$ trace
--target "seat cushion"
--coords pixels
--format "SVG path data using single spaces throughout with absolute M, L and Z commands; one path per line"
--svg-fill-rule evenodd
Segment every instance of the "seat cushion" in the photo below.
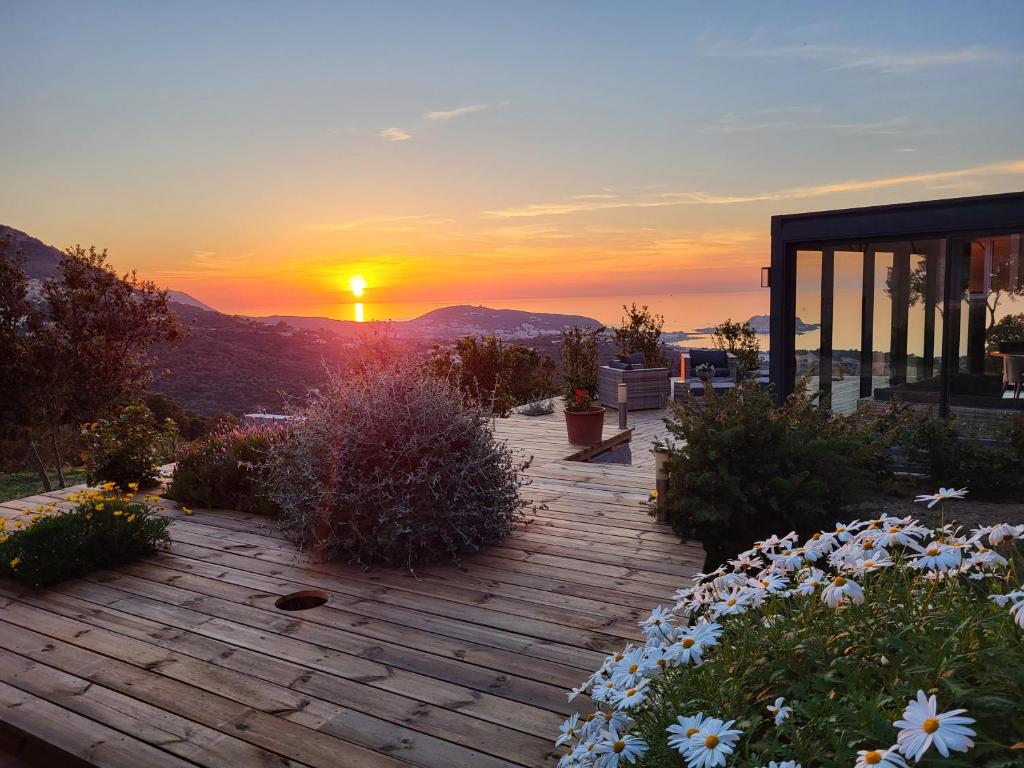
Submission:
M 608 363 L 608 367 L 613 369 L 620 370 L 630 370 L 631 368 L 630 364 L 620 360 L 612 360 Z
M 630 365 L 631 369 L 644 368 L 645 366 L 645 355 L 641 352 L 627 355 L 621 356 L 621 361 Z

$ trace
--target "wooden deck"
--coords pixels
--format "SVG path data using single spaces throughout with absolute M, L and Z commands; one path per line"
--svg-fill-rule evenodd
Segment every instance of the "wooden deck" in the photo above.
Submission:
M 401 571 L 311 563 L 259 519 L 233 512 L 200 510 L 186 517 L 170 502 L 161 503 L 163 513 L 174 518 L 171 551 L 116 570 L 98 572 L 35 594 L 0 581 L 0 718 L 6 730 L 41 746 L 34 754 L 62 749 L 66 763 L 44 758 L 40 765 L 90 764 L 123 768 L 285 766 L 487 768 L 554 765 L 551 737 L 570 708 L 564 695 L 599 663 L 604 653 L 639 637 L 637 619 L 683 584 L 703 563 L 699 546 L 682 544 L 648 517 L 643 505 L 654 479 L 650 465 L 620 466 L 570 463 L 561 414 L 536 418 L 517 416 L 498 422 L 498 435 L 534 458 L 527 496 L 548 506 L 507 540 L 468 560 L 465 570 L 442 564 L 413 577 Z M 328 605 L 290 614 L 273 607 L 279 595 L 310 587 L 330 593 Z M 0 516 L 13 518 L 60 493 L 0 504 Z M 0 766 L 33 764 L 1 753 L 9 739 L 0 739 Z M 634 443 L 633 456 L 642 460 L 646 449 Z

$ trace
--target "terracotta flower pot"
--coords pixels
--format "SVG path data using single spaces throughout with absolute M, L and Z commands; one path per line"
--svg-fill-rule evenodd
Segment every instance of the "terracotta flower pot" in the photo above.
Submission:
M 593 406 L 583 411 L 564 411 L 565 416 L 569 443 L 575 445 L 592 445 L 601 441 L 604 421 L 605 408 L 601 406 Z

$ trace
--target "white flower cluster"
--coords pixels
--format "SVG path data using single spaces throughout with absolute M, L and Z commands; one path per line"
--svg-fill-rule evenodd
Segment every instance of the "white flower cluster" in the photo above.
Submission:
M 606 658 L 601 667 L 569 695 L 569 701 L 587 693 L 598 708 L 587 716 L 573 715 L 562 726 L 556 745 L 567 748 L 558 768 L 613 768 L 638 762 L 650 748 L 648 742 L 631 732 L 636 724 L 628 713 L 644 705 L 651 684 L 669 668 L 701 664 L 720 640 L 727 617 L 761 608 L 769 601 L 816 598 L 831 610 L 865 601 L 864 591 L 857 580 L 882 569 L 897 567 L 919 571 L 926 579 L 939 580 L 962 576 L 973 579 L 1001 576 L 1008 560 L 992 549 L 1007 539 L 1024 539 L 1024 525 L 981 526 L 967 535 L 947 525 L 932 530 L 912 519 L 883 515 L 875 519 L 839 524 L 831 532 L 820 532 L 798 546 L 796 533 L 767 538 L 711 573 L 695 575 L 695 586 L 678 590 L 673 608 L 657 607 L 641 625 L 647 640 L 642 647 L 630 646 Z M 859 751 L 855 767 L 906 768 L 905 758 L 919 759 L 933 745 L 943 755 L 972 748 L 974 735 L 960 709 L 938 714 L 935 697 L 920 692 L 894 724 L 900 731 L 892 748 Z M 667 730 L 666 744 L 680 753 L 688 768 L 724 767 L 742 733 L 733 720 L 698 714 L 681 714 Z M 1024 589 L 991 597 L 1001 607 L 1009 603 L 1012 618 L 1024 629 Z M 781 696 L 766 708 L 778 728 L 794 713 Z M 944 489 L 916 499 L 931 505 L 946 499 L 963 498 L 967 489 Z M 801 768 L 790 759 L 764 768 Z

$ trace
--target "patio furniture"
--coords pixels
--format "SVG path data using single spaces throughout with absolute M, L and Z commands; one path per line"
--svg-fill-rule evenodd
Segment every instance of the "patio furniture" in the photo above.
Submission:
M 1003 364 L 1003 385 L 1004 389 L 1008 386 L 1013 386 L 1014 392 L 1013 399 L 1019 399 L 1024 381 L 1024 354 L 1014 354 L 1002 353 Z
M 705 394 L 705 387 L 709 384 L 716 393 L 722 393 L 737 386 L 735 382 L 724 379 L 713 379 L 708 382 L 695 378 L 683 380 L 679 377 L 673 377 L 671 381 L 672 393 L 672 399 L 677 402 L 685 401 L 689 395 L 701 399 Z
M 698 365 L 711 364 L 715 369 L 712 381 L 731 381 L 735 383 L 738 377 L 738 363 L 736 355 L 724 351 L 714 350 L 691 349 L 683 355 L 683 368 L 687 381 L 700 380 L 695 371 Z
M 669 371 L 668 367 L 648 368 L 631 367 L 627 369 L 613 367 L 606 365 L 599 368 L 598 379 L 598 398 L 601 403 L 611 408 L 618 408 L 618 385 L 624 382 L 627 386 L 627 411 L 663 408 L 670 393 Z

